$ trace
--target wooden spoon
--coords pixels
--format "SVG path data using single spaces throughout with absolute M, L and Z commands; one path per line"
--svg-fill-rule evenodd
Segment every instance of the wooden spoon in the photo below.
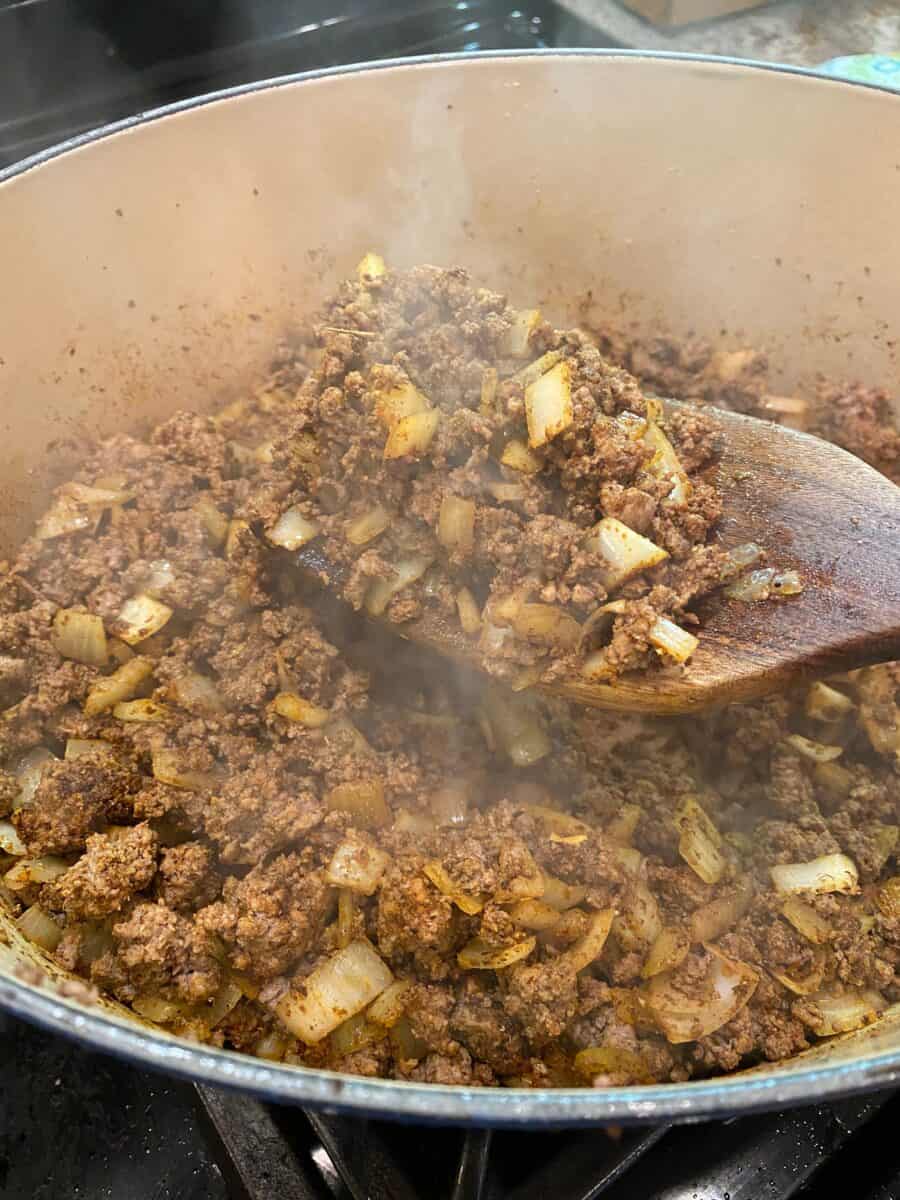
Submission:
M 724 495 L 724 511 L 717 538 L 727 548 L 753 541 L 766 548 L 768 563 L 780 569 L 796 568 L 805 582 L 801 595 L 755 603 L 735 601 L 715 592 L 696 607 L 701 623 L 699 646 L 686 667 L 655 669 L 626 675 L 609 684 L 593 683 L 575 674 L 542 690 L 596 707 L 659 714 L 675 714 L 762 697 L 814 679 L 875 663 L 900 659 L 900 489 L 880 473 L 830 442 L 771 423 L 722 410 L 706 409 L 720 427 L 723 452 L 711 475 Z M 478 666 L 478 654 L 455 621 L 432 615 L 394 627 L 402 637 L 429 645 L 450 658 Z M 298 562 L 328 583 L 339 585 L 335 567 L 324 559 L 312 543 L 299 552 Z M 666 401 L 669 412 L 683 406 Z

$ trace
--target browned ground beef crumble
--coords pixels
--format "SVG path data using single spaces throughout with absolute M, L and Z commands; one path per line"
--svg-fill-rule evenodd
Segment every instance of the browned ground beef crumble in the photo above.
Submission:
M 317 324 L 284 350 L 261 392 L 214 418 L 181 412 L 144 441 L 120 435 L 98 447 L 76 482 L 120 493 L 75 531 L 28 541 L 0 581 L 0 801 L 26 851 L 5 857 L 3 899 L 63 964 L 143 1014 L 187 1036 L 292 1063 L 423 1082 L 541 1086 L 681 1080 L 796 1054 L 820 1036 L 864 1023 L 900 995 L 899 952 L 897 664 L 855 673 L 817 689 L 685 720 L 608 714 L 509 691 L 395 639 L 388 628 L 434 606 L 451 612 L 464 585 L 482 608 L 509 592 L 583 618 L 608 596 L 579 540 L 600 516 L 615 516 L 669 551 L 668 561 L 624 585 L 630 614 L 613 630 L 609 653 L 618 670 L 650 663 L 646 628 L 660 613 L 684 621 L 691 598 L 721 580 L 721 551 L 706 543 L 719 510 L 716 491 L 697 474 L 716 454 L 701 410 L 667 426 L 694 492 L 678 505 L 618 418 L 649 413 L 642 390 L 804 422 L 900 480 L 900 440 L 881 392 L 824 384 L 807 403 L 772 402 L 764 356 L 601 329 L 596 340 L 534 323 L 529 354 L 558 351 L 572 373 L 573 426 L 541 449 L 542 471 L 526 476 L 499 466 L 497 449 L 522 432 L 523 388 L 502 368 L 494 399 L 480 402 L 486 368 L 501 365 L 514 315 L 500 295 L 473 288 L 464 273 L 426 268 L 344 287 Z M 315 544 L 343 570 L 344 596 L 357 606 L 400 560 L 424 556 L 429 570 L 389 600 L 384 628 L 327 599 L 268 537 L 283 511 L 296 505 L 320 530 Z M 321 969 L 349 947 L 377 954 L 397 983 L 389 1013 L 343 1012 L 324 1036 L 302 1038 L 289 1014 L 315 994 Z M 371 417 L 385 382 L 416 385 L 442 414 L 425 459 L 382 459 L 387 429 Z M 486 621 L 476 632 L 494 676 L 552 678 L 561 646 L 515 634 L 485 646 Z M 778 892 L 770 869 L 826 856 L 851 859 L 848 891 Z M 61 609 L 93 614 L 105 624 L 107 662 L 61 655 L 54 624 Z M 449 551 L 434 536 L 444 493 L 476 500 L 472 544 Z M 114 636 L 125 602 L 149 594 L 172 615 L 132 648 Z M 347 542 L 346 525 L 381 502 L 391 519 L 368 543 Z M 340 858 L 372 877 L 355 891 L 330 882 Z M 798 735 L 833 748 L 831 761 L 816 761 Z M 517 484 L 515 500 L 497 500 L 486 484 Z M 131 671 L 130 682 L 111 699 L 102 690 Z

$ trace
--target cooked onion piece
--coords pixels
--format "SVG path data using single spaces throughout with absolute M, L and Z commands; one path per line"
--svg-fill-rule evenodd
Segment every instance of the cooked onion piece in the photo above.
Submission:
M 391 971 L 367 941 L 357 939 L 330 957 L 302 981 L 304 995 L 290 990 L 275 1006 L 275 1012 L 289 1031 L 309 1046 L 316 1044 L 346 1020 L 364 1009 L 393 982 Z
M 105 510 L 125 503 L 133 497 L 125 490 L 92 487 L 72 481 L 58 489 L 56 497 L 51 507 L 38 522 L 34 535 L 37 540 L 50 540 L 80 532 L 94 527 Z
M 656 898 L 645 883 L 639 879 L 633 879 L 625 892 L 613 926 L 613 932 L 620 945 L 626 950 L 634 950 L 645 949 L 652 944 L 660 933 L 662 925 Z
M 809 998 L 815 1009 L 813 1018 L 809 1023 L 814 1033 L 823 1038 L 849 1032 L 873 1023 L 887 1006 L 881 994 L 873 990 L 832 993 L 817 993 Z
M 380 422 L 389 430 L 406 417 L 429 411 L 431 406 L 427 398 L 407 379 L 400 383 L 378 390 L 375 402 L 375 414 Z
M 679 854 L 703 881 L 710 884 L 717 883 L 723 875 L 726 863 L 721 853 L 722 839 L 714 824 L 700 805 L 693 797 L 687 797 L 675 812 L 675 826 L 680 831 Z
M 480 395 L 480 410 L 483 415 L 491 415 L 496 397 L 498 378 L 498 370 L 493 367 L 485 367 L 483 372 Z
M 805 757 L 816 763 L 828 763 L 841 756 L 843 749 L 840 745 L 829 745 L 817 742 L 797 734 L 791 734 L 785 740 L 789 745 Z
M 336 943 L 338 948 L 342 949 L 349 945 L 353 938 L 356 910 L 356 893 L 347 889 L 340 889 L 338 896 L 336 930 Z
M 100 739 L 82 739 L 68 738 L 64 753 L 64 760 L 69 761 L 99 753 L 112 753 L 113 749 L 109 743 Z
M 668 552 L 614 517 L 605 517 L 593 527 L 585 537 L 583 543 L 586 549 L 601 556 L 608 565 L 600 574 L 601 583 L 608 590 L 613 590 L 634 576 L 657 565 L 668 558 Z
M 513 380 L 526 388 L 550 370 L 563 359 L 564 355 L 559 349 L 546 352 L 536 360 L 520 370 L 513 376 Z
M 330 711 L 315 704 L 291 692 L 282 692 L 276 696 L 272 704 L 273 711 L 277 714 L 290 722 L 300 724 L 308 728 L 319 728 L 328 722 L 331 716 Z
M 27 850 L 16 829 L 9 820 L 0 820 L 0 850 L 5 854 L 15 856 L 22 856 L 26 854 Z
M 509 356 L 517 358 L 523 358 L 528 356 L 530 350 L 529 343 L 530 335 L 538 326 L 541 320 L 540 310 L 536 309 L 518 311 L 514 315 L 512 324 L 507 332 L 504 349 Z
M 391 599 L 406 587 L 422 578 L 432 563 L 432 558 L 423 554 L 403 559 L 395 565 L 391 577 L 374 579 L 367 590 L 364 605 L 368 613 L 373 616 L 379 616 L 384 613 Z
M 435 860 L 430 862 L 423 868 L 423 872 L 429 880 L 439 891 L 456 905 L 460 910 L 468 915 L 475 915 L 482 911 L 488 898 L 482 895 L 470 895 L 461 890 L 440 862 Z
M 15 769 L 15 777 L 19 787 L 19 792 L 13 802 L 13 811 L 28 806 L 32 803 L 44 771 L 49 763 L 56 761 L 56 757 L 48 750 L 41 746 L 27 752 L 19 761 Z
M 634 834 L 639 824 L 643 811 L 639 805 L 625 802 L 604 828 L 604 834 L 615 841 L 627 845 L 631 843 Z
M 529 445 L 533 450 L 552 440 L 572 424 L 574 415 L 571 393 L 571 377 L 569 363 L 563 359 L 548 372 L 537 379 L 525 389 L 525 405 Z
M 34 886 L 52 882 L 70 869 L 66 861 L 56 856 L 46 855 L 33 858 L 21 858 L 4 876 L 4 882 L 11 891 L 19 891 Z
M 29 940 L 51 953 L 56 949 L 63 936 L 63 929 L 39 905 L 35 904 L 20 915 L 16 920 L 16 924 L 20 932 Z
M 510 917 L 520 927 L 531 931 L 538 932 L 551 928 L 560 920 L 560 911 L 550 905 L 541 899 L 525 899 L 512 904 L 508 909 Z
M 770 868 L 770 874 L 777 891 L 781 893 L 856 893 L 859 889 L 858 871 L 852 859 L 840 852 L 823 856 L 808 862 L 777 865 Z
M 356 270 L 359 281 L 364 287 L 384 278 L 387 269 L 384 259 L 378 254 L 370 251 L 365 254 L 358 264 Z
M 725 895 L 716 898 L 697 908 L 690 916 L 691 941 L 701 943 L 715 941 L 736 924 L 749 908 L 753 899 L 753 888 L 749 879 L 745 879 L 735 884 Z
M 437 531 L 438 539 L 447 550 L 465 555 L 470 554 L 474 543 L 474 528 L 476 508 L 474 501 L 462 497 L 446 494 L 442 500 Z
M 532 953 L 536 945 L 536 937 L 530 936 L 506 946 L 498 947 L 476 937 L 464 946 L 457 955 L 457 960 L 460 966 L 468 970 L 501 970 L 525 959 Z
M 780 971 L 770 970 L 771 975 L 788 990 L 797 995 L 804 996 L 812 994 L 820 988 L 824 977 L 826 965 L 826 958 L 823 951 L 817 949 L 813 955 L 813 961 L 806 971 L 802 974 L 796 970 L 786 971 Z
M 266 535 L 272 544 L 290 551 L 297 551 L 320 534 L 320 527 L 316 522 L 305 515 L 298 505 L 287 508 Z
M 457 609 L 462 629 L 467 635 L 473 635 L 480 632 L 482 625 L 482 618 L 473 594 L 469 589 L 464 587 L 459 590 L 456 597 Z
M 658 617 L 654 622 L 647 635 L 650 642 L 657 650 L 679 663 L 685 663 L 695 651 L 699 643 L 697 637 L 665 617 Z
M 680 965 L 690 951 L 691 939 L 686 931 L 678 927 L 663 927 L 651 946 L 642 971 L 643 978 L 648 979 L 665 971 L 672 971 Z
M 190 671 L 174 679 L 169 688 L 169 694 L 180 707 L 205 714 L 218 714 L 225 712 L 225 704 L 218 686 L 212 678 L 195 671 Z
M 123 701 L 133 698 L 134 694 L 153 673 L 153 662 L 146 658 L 135 657 L 124 664 L 110 675 L 99 679 L 92 686 L 85 701 L 84 710 L 87 716 L 95 716 Z
M 517 695 L 503 693 L 496 689 L 488 689 L 485 700 L 485 709 L 497 743 L 517 767 L 528 767 L 550 753 L 552 746 L 538 715 L 525 698 Z
M 693 488 L 672 444 L 655 420 L 650 420 L 642 441 L 653 451 L 653 456 L 647 466 L 649 472 L 659 478 L 672 478 L 672 487 L 668 497 L 678 503 L 685 503 L 690 497 Z
M 399 979 L 392 983 L 375 999 L 366 1012 L 366 1018 L 370 1021 L 385 1028 L 392 1028 L 404 1013 L 412 984 L 411 980 Z
M 558 605 L 529 602 L 520 605 L 513 620 L 513 629 L 520 638 L 543 645 L 558 647 L 562 649 L 574 649 L 579 643 L 581 636 L 581 627 L 576 619 Z
M 544 890 L 541 898 L 542 902 L 561 912 L 577 906 L 584 900 L 587 893 L 586 887 L 579 885 L 571 885 L 543 871 Z
M 440 412 L 435 409 L 429 409 L 402 418 L 391 428 L 383 452 L 383 459 L 394 460 L 406 457 L 418 457 L 426 452 L 437 430 L 440 420 Z
M 713 947 L 706 946 L 710 956 L 704 989 L 699 995 L 693 980 L 689 991 L 680 987 L 677 972 L 666 971 L 651 977 L 647 993 L 648 1005 L 658 1025 L 670 1043 L 679 1044 L 705 1037 L 733 1019 L 751 998 L 759 982 L 758 973 L 747 964 L 728 957 Z
M 789 895 L 782 905 L 782 912 L 785 918 L 801 935 L 814 944 L 824 944 L 831 940 L 833 931 L 829 923 L 819 915 L 815 908 L 797 895 Z
M 111 632 L 127 644 L 132 647 L 157 633 L 166 625 L 173 615 L 172 609 L 146 593 L 142 593 L 127 600 L 111 625 Z
M 126 701 L 116 704 L 112 711 L 114 717 L 118 720 L 125 722 L 148 723 L 160 723 L 170 720 L 174 715 L 171 709 L 165 705 L 149 699 L 140 699 L 131 701 Z
M 522 440 L 514 438 L 507 442 L 500 456 L 499 463 L 508 468 L 529 475 L 538 473 L 543 465 L 542 460 Z
M 370 543 L 389 527 L 392 519 L 390 512 L 382 504 L 378 503 L 349 522 L 345 528 L 345 537 L 351 544 L 361 546 Z
M 90 614 L 69 609 L 60 609 L 55 616 L 51 640 L 56 651 L 63 657 L 89 666 L 102 667 L 106 665 L 109 656 L 105 628 L 101 618 Z
M 326 882 L 362 895 L 372 895 L 376 890 L 390 860 L 388 855 L 382 850 L 357 836 L 349 835 L 338 844 L 326 871 Z
M 805 707 L 806 715 L 812 719 L 829 723 L 839 721 L 855 709 L 854 701 L 844 693 L 821 681 L 811 685 L 806 696 Z
M 651 1082 L 652 1072 L 646 1061 L 637 1053 L 618 1046 L 598 1046 L 585 1048 L 576 1054 L 573 1063 L 576 1073 L 590 1079 L 607 1075 L 626 1076 L 629 1082 Z
M 215 780 L 211 773 L 193 769 L 186 766 L 180 752 L 169 748 L 155 748 L 151 754 L 153 775 L 159 781 L 180 789 L 194 791 L 201 791 L 212 786 Z
M 391 813 L 385 799 L 383 784 L 379 779 L 372 778 L 353 781 L 337 785 L 326 793 L 324 799 L 327 807 L 331 810 L 349 813 L 356 823 L 364 828 L 379 828 L 390 823 Z
M 212 546 L 220 549 L 224 544 L 228 535 L 229 519 L 216 506 L 209 496 L 201 495 L 194 506 L 194 510 L 201 522 Z
M 552 839 L 555 835 L 557 840 L 573 837 L 579 837 L 582 841 L 592 834 L 592 828 L 583 821 L 569 813 L 548 806 L 525 802 L 519 802 L 519 806 L 538 820 Z

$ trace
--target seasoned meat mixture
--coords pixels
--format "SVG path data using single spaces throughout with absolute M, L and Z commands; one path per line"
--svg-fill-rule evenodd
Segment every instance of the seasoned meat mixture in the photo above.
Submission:
M 684 1080 L 796 1054 L 818 1039 L 863 1026 L 900 995 L 899 666 L 858 671 L 797 693 L 689 719 L 655 719 L 585 710 L 539 696 L 530 686 L 586 664 L 606 676 L 690 654 L 690 602 L 736 569 L 712 539 L 720 498 L 704 473 L 717 455 L 702 408 L 707 402 L 792 421 L 841 443 L 900 481 L 900 438 L 882 393 L 824 383 L 813 397 L 770 396 L 764 355 L 635 336 L 613 327 L 562 334 L 453 271 L 389 272 L 371 255 L 311 328 L 282 350 L 266 386 L 212 418 L 181 412 L 144 441 L 120 435 L 98 446 L 0 577 L 0 783 L 3 898 L 27 938 L 147 1019 L 186 1036 L 276 1060 L 373 1076 L 467 1085 L 562 1086 Z M 457 621 L 488 671 L 459 670 L 395 636 L 396 627 L 432 613 Z M 668 422 L 650 394 L 692 399 L 696 407 Z M 324 573 L 343 600 L 322 591 Z

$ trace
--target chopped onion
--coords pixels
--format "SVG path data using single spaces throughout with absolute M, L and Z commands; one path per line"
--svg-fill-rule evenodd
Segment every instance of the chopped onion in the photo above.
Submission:
M 69 738 L 65 746 L 64 759 L 70 761 L 100 753 L 111 754 L 114 748 L 107 742 L 99 739 L 83 739 Z
M 429 409 L 402 418 L 390 429 L 382 456 L 386 460 L 394 460 L 410 456 L 416 457 L 426 452 L 436 432 L 440 421 L 440 412 L 435 409 Z
M 605 835 L 613 840 L 626 845 L 630 844 L 641 819 L 643 811 L 639 805 L 631 803 L 623 803 L 616 814 L 604 828 Z
M 601 584 L 608 590 L 613 590 L 634 576 L 657 565 L 668 557 L 668 552 L 614 517 L 605 517 L 590 530 L 582 542 L 586 549 L 602 557 L 607 565 L 600 573 Z
M 817 1015 L 810 1023 L 812 1031 L 823 1038 L 853 1031 L 873 1023 L 887 1006 L 881 994 L 873 990 L 859 991 L 849 991 L 835 994 L 817 993 L 809 998 L 817 1010 Z
M 342 949 L 349 945 L 353 939 L 356 910 L 356 894 L 348 889 L 341 889 L 338 894 L 337 923 L 336 921 L 337 934 L 336 938 L 337 946 Z
M 324 797 L 326 806 L 329 810 L 346 812 L 351 815 L 355 823 L 364 828 L 380 828 L 390 823 L 391 813 L 385 799 L 383 784 L 379 779 L 373 778 L 353 781 L 337 785 L 328 791 Z
M 27 752 L 19 761 L 15 769 L 15 777 L 19 785 L 19 792 L 13 802 L 13 812 L 31 805 L 45 769 L 52 762 L 57 761 L 56 757 L 48 750 L 42 747 L 37 747 Z
M 193 509 L 197 514 L 205 530 L 210 542 L 214 547 L 219 548 L 223 546 L 228 535 L 229 527 L 229 519 L 220 512 L 209 496 L 200 496 Z
M 344 1057 L 354 1053 L 378 1041 L 383 1040 L 387 1033 L 385 1029 L 369 1022 L 364 1013 L 359 1013 L 341 1024 L 330 1036 L 330 1047 L 333 1054 L 339 1057 Z
M 718 379 L 724 383 L 735 383 L 743 373 L 756 362 L 759 356 L 757 351 L 747 348 L 733 351 L 720 350 L 712 356 L 711 365 Z
M 392 598 L 405 588 L 423 577 L 430 567 L 433 560 L 430 556 L 419 555 L 404 559 L 394 565 L 392 577 L 374 579 L 367 590 L 364 602 L 366 610 L 373 616 L 379 616 L 383 614 Z
M 829 745 L 817 742 L 797 734 L 791 734 L 784 740 L 802 755 L 815 763 L 828 763 L 840 757 L 843 752 L 843 747 L 836 745 Z
M 336 848 L 326 871 L 326 882 L 362 895 L 373 895 L 389 863 L 389 856 L 377 847 L 351 834 L 344 838 Z
M 809 689 L 806 696 L 805 707 L 806 715 L 812 719 L 827 722 L 836 722 L 842 719 L 855 708 L 854 701 L 844 693 L 823 682 L 815 682 Z
M 831 926 L 824 918 L 820 916 L 814 907 L 796 895 L 789 895 L 782 905 L 782 912 L 787 921 L 804 937 L 809 941 L 815 944 L 824 944 L 831 940 L 833 933 Z
M 94 526 L 106 509 L 125 503 L 133 497 L 129 492 L 117 489 L 98 488 L 72 482 L 60 488 L 52 505 L 37 524 L 34 536 L 39 540 L 49 540 L 79 532 Z
M 201 791 L 213 785 L 215 779 L 212 773 L 186 768 L 181 755 L 178 751 L 167 748 L 157 748 L 152 751 L 152 769 L 154 777 L 161 782 L 182 790 Z
M 745 879 L 736 885 L 727 893 L 702 905 L 691 914 L 690 920 L 691 940 L 696 943 L 710 942 L 716 940 L 735 925 L 748 910 L 753 900 L 753 890 L 749 880 Z
M 16 920 L 16 924 L 20 932 L 32 942 L 51 953 L 56 949 L 62 939 L 63 930 L 39 905 L 35 904 L 22 913 Z
M 428 1046 L 423 1040 L 414 1034 L 408 1018 L 404 1013 L 389 1032 L 390 1041 L 395 1061 L 416 1061 L 422 1059 L 428 1052 Z
M 511 918 L 521 928 L 536 932 L 544 931 L 554 926 L 560 919 L 560 911 L 541 899 L 532 898 L 521 900 L 511 905 L 508 911 Z
M 172 710 L 165 705 L 149 699 L 140 699 L 118 703 L 112 710 L 113 717 L 124 722 L 151 723 L 160 723 L 171 719 L 173 715 Z
M 45 855 L 36 858 L 20 859 L 4 876 L 4 881 L 9 890 L 16 891 L 51 882 L 58 878 L 69 869 L 69 864 L 57 856 Z
M 804 431 L 808 425 L 808 414 L 809 402 L 805 399 L 798 397 L 789 397 L 773 395 L 766 395 L 762 402 L 762 408 L 766 413 L 770 413 L 782 424 L 793 429 Z
M 805 586 L 799 572 L 793 569 L 788 569 L 777 572 L 772 582 L 772 590 L 778 596 L 788 596 L 797 595 L 803 592 Z
M 86 665 L 98 667 L 105 666 L 108 660 L 108 649 L 105 629 L 101 617 L 69 609 L 60 609 L 54 619 L 51 641 L 57 652 L 63 657 Z
M 653 624 L 648 632 L 648 641 L 659 651 L 667 655 L 679 663 L 685 663 L 695 651 L 699 643 L 697 637 L 665 617 L 658 617 Z
M 486 491 L 500 504 L 520 504 L 526 499 L 526 492 L 523 484 L 519 482 L 488 482 L 485 486 Z
M 661 428 L 655 421 L 651 419 L 642 440 L 653 452 L 653 456 L 647 466 L 647 470 L 658 478 L 671 478 L 673 482 L 669 495 L 670 499 L 678 503 L 684 503 L 690 498 L 692 486 L 673 446 Z
M 457 609 L 462 629 L 466 634 L 471 636 L 480 632 L 482 625 L 482 618 L 476 601 L 471 591 L 464 587 L 459 590 L 456 597 Z
M 595 961 L 603 951 L 615 917 L 615 910 L 608 908 L 590 914 L 588 927 L 583 935 L 570 947 L 565 951 L 563 956 L 576 972 L 585 968 Z
M 653 943 L 661 931 L 662 925 L 656 898 L 645 883 L 639 879 L 634 879 L 630 884 L 625 893 L 613 926 L 613 932 L 620 945 L 627 951 L 645 949 Z
M 157 633 L 166 625 L 173 615 L 173 610 L 169 607 L 146 593 L 141 593 L 125 602 L 118 615 L 111 624 L 111 632 L 132 647 Z
M 770 970 L 771 975 L 788 990 L 797 995 L 806 996 L 815 992 L 821 987 L 825 972 L 826 964 L 826 958 L 824 952 L 819 949 L 813 952 L 813 961 L 805 975 L 798 977 L 794 972 Z
M 521 439 L 512 439 L 506 443 L 499 460 L 502 465 L 510 469 L 529 475 L 538 473 L 543 465 L 542 460 Z
M 506 354 L 512 357 L 519 358 L 527 357 L 530 351 L 529 341 L 531 334 L 537 327 L 541 320 L 540 310 L 536 309 L 517 311 L 513 316 L 512 324 L 507 332 L 504 347 Z
M 485 367 L 482 376 L 480 399 L 480 410 L 482 415 L 489 416 L 492 412 L 496 396 L 498 377 L 497 369 L 492 367 Z
M 523 603 L 519 607 L 513 620 L 513 629 L 520 638 L 540 644 L 569 649 L 574 649 L 579 643 L 581 636 L 581 627 L 576 619 L 558 605 L 539 603 Z
M 859 889 L 858 871 L 854 862 L 845 854 L 838 853 L 821 856 L 813 861 L 778 865 L 770 868 L 770 874 L 777 891 L 783 894 L 808 892 L 819 893 L 856 893 Z
M 379 255 L 370 251 L 365 254 L 358 264 L 356 270 L 360 284 L 367 286 L 383 278 L 386 273 L 386 267 L 385 260 Z
M 483 910 L 487 898 L 482 895 L 470 895 L 461 890 L 440 862 L 436 860 L 427 863 L 423 869 L 423 873 L 436 888 L 462 911 L 468 915 L 475 915 Z
M 0 820 L 0 850 L 5 854 L 15 856 L 22 856 L 26 854 L 27 850 L 16 829 L 9 820 Z
M 175 572 L 171 563 L 167 560 L 154 560 L 149 565 L 149 569 L 143 580 L 143 591 L 156 598 L 175 582 Z
M 243 994 L 242 990 L 238 984 L 230 979 L 225 981 L 207 1007 L 202 1010 L 202 1018 L 211 1030 L 216 1028 L 233 1010 L 240 1001 Z
M 474 527 L 476 507 L 474 501 L 445 493 L 441 505 L 437 533 L 438 539 L 444 547 L 452 552 L 456 551 L 464 555 L 470 554 L 474 543 Z
M 562 360 L 525 389 L 525 405 L 529 445 L 533 449 L 544 445 L 556 437 L 573 423 L 574 415 L 571 393 L 571 378 L 569 362 Z
M 225 711 L 225 704 L 216 682 L 207 676 L 195 671 L 190 671 L 173 680 L 168 689 L 171 697 L 176 704 L 188 710 L 208 714 L 217 714 Z
M 627 874 L 636 875 L 640 870 L 643 863 L 643 857 L 639 851 L 633 847 L 619 845 L 612 842 L 607 848 L 610 856 Z
M 537 899 L 543 896 L 544 890 L 544 884 L 542 872 L 528 850 L 523 847 L 521 851 L 522 872 L 509 880 L 505 886 L 499 887 L 495 890 L 494 899 L 499 903 L 504 903 L 527 899 Z
M 330 711 L 312 703 L 292 692 L 283 692 L 276 696 L 272 704 L 273 711 L 290 722 L 300 724 L 308 728 L 319 728 L 328 722 L 331 716 Z
M 124 700 L 131 699 L 144 682 L 152 675 L 154 667 L 151 660 L 137 656 L 121 666 L 110 675 L 97 680 L 90 689 L 84 704 L 84 710 L 87 716 L 96 716 Z
M 304 515 L 299 506 L 292 506 L 285 511 L 266 535 L 272 544 L 291 551 L 296 551 L 319 535 L 320 529 L 318 524 Z
M 315 1045 L 346 1020 L 365 1008 L 393 982 L 393 976 L 387 966 L 367 941 L 357 939 L 333 955 L 302 980 L 303 994 L 291 990 L 275 1006 L 276 1013 L 288 1030 L 308 1045 Z
M 711 955 L 704 993 L 696 994 L 696 981 L 692 980 L 690 995 L 678 985 L 677 973 L 668 971 L 654 975 L 649 982 L 647 994 L 648 1005 L 658 1025 L 670 1043 L 679 1044 L 700 1039 L 714 1032 L 733 1019 L 750 1000 L 760 980 L 757 972 L 746 963 L 729 958 L 713 947 L 706 947 Z
M 520 801 L 519 806 L 539 821 L 552 838 L 556 834 L 557 840 L 577 836 L 582 839 L 594 832 L 589 825 L 569 813 L 544 805 L 535 804 L 525 801 Z
M 378 391 L 375 402 L 375 413 L 381 423 L 389 430 L 406 417 L 429 411 L 431 407 L 429 401 L 408 379 L 400 384 Z
M 721 836 L 713 823 L 699 803 L 689 796 L 677 809 L 674 820 L 676 827 L 680 831 L 679 853 L 695 873 L 706 883 L 715 884 L 721 879 L 725 869 L 725 860 L 720 851 L 722 843 Z
M 461 784 L 448 783 L 436 790 L 429 798 L 428 807 L 438 827 L 444 826 L 457 827 L 464 825 L 468 817 L 469 799 L 469 789 Z
M 816 783 L 825 789 L 834 799 L 846 799 L 854 785 L 854 777 L 852 772 L 834 760 L 830 762 L 818 762 L 814 768 L 813 773 Z
M 365 545 L 374 540 L 389 527 L 392 519 L 391 513 L 379 502 L 349 522 L 345 528 L 345 537 L 352 545 Z
M 573 1061 L 574 1068 L 577 1073 L 589 1079 L 607 1075 L 627 1076 L 630 1082 L 651 1082 L 652 1073 L 647 1063 L 640 1054 L 618 1046 L 598 1046 L 585 1048 L 576 1054 Z
M 497 947 L 476 936 L 457 953 L 457 963 L 466 970 L 501 970 L 525 959 L 532 953 L 536 945 L 536 937 L 528 936 L 522 940 L 503 947 Z
M 273 1032 L 265 1035 L 253 1046 L 252 1055 L 270 1061 L 278 1062 L 284 1059 L 288 1044 L 284 1038 Z
M 571 885 L 543 871 L 544 892 L 541 899 L 544 903 L 561 912 L 574 907 L 584 901 L 588 889 L 582 885 Z
M 536 360 L 520 370 L 512 377 L 515 382 L 526 388 L 543 376 L 565 357 L 562 350 L 554 350 L 546 352 Z
M 393 824 L 393 831 L 419 837 L 426 837 L 434 833 L 435 826 L 431 818 L 426 814 L 398 808 Z
M 674 970 L 681 964 L 689 952 L 691 944 L 691 938 L 685 930 L 679 927 L 663 927 L 659 932 L 650 949 L 641 973 L 644 979 L 649 979 L 661 973 Z
M 724 589 L 724 594 L 727 598 L 749 603 L 763 601 L 769 598 L 771 591 L 771 585 L 775 575 L 775 568 L 761 568 L 739 578 Z
M 485 700 L 485 708 L 497 743 L 517 767 L 529 767 L 551 752 L 552 746 L 537 714 L 524 697 L 510 694 L 506 695 L 495 689 L 488 689 Z
M 385 1028 L 392 1028 L 404 1013 L 412 983 L 409 979 L 396 979 L 375 999 L 366 1012 L 367 1019 Z

